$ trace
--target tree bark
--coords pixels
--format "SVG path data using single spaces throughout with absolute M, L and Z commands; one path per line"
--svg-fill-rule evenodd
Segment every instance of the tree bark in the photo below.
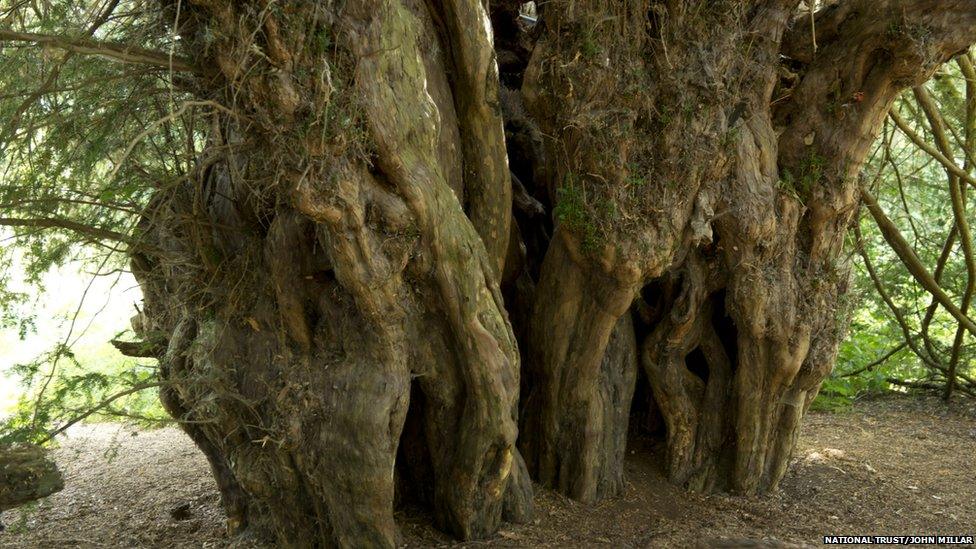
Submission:
M 177 31 L 194 67 L 215 67 L 213 76 L 197 76 L 195 94 L 224 106 L 207 134 L 208 145 L 188 182 L 156 190 L 138 231 L 150 245 L 132 259 L 145 296 L 144 338 L 167 341 L 160 354 L 164 404 L 208 457 L 228 511 L 230 528 L 272 532 L 281 545 L 394 546 L 394 499 L 427 502 L 438 526 L 466 539 L 492 535 L 502 520 L 529 520 L 532 510 L 529 474 L 575 498 L 592 502 L 621 492 L 628 419 L 638 366 L 642 367 L 667 428 L 669 476 L 693 489 L 773 490 L 785 472 L 800 420 L 832 366 L 845 324 L 841 301 L 848 288 L 843 240 L 859 202 L 857 175 L 874 135 L 898 90 L 922 81 L 976 34 L 976 10 L 967 2 L 852 0 L 818 13 L 815 55 L 806 24 L 793 24 L 800 0 L 736 2 L 558 1 L 542 5 L 540 27 L 498 40 L 518 53 L 495 50 L 490 16 L 480 0 L 353 0 L 343 3 L 198 1 L 181 5 Z M 506 81 L 523 83 L 520 90 L 500 90 L 497 57 L 508 55 Z M 504 2 L 494 19 L 517 13 Z M 634 316 L 635 299 L 647 310 Z
M 530 337 L 532 348 L 540 354 L 530 359 L 539 369 L 530 371 L 535 386 L 526 405 L 522 446 L 538 481 L 557 487 L 566 494 L 585 502 L 594 502 L 605 496 L 619 493 L 623 486 L 623 462 L 629 413 L 637 368 L 636 345 L 630 318 L 625 314 L 633 298 L 633 289 L 620 288 L 614 280 L 582 271 L 562 232 L 557 232 L 542 267 L 542 277 L 537 288 Z
M 414 406 L 421 427 L 408 431 L 433 472 L 432 511 L 438 525 L 464 539 L 493 533 L 502 519 L 525 520 L 531 517 L 531 484 L 515 443 L 520 361 L 499 288 L 509 233 L 511 194 L 488 17 L 480 2 L 462 0 L 431 3 L 363 0 L 338 8 L 304 3 L 282 5 L 211 2 L 190 6 L 179 29 L 187 41 L 213 39 L 207 46 L 221 75 L 210 84 L 220 102 L 234 109 L 210 137 L 213 147 L 235 151 L 199 166 L 193 183 L 156 196 L 141 229 L 166 252 L 135 257 L 134 268 L 146 295 L 145 333 L 170 333 L 161 371 L 168 384 L 161 399 L 209 458 L 234 530 L 244 526 L 271 533 L 284 545 L 394 546 L 396 532 L 393 514 L 395 476 L 412 477 L 396 459 L 409 407 Z M 411 385 L 423 396 L 411 404 Z
M 566 441 L 565 423 L 586 424 L 588 432 L 612 429 L 596 411 L 584 420 L 573 419 L 574 402 L 587 402 L 608 388 L 594 382 L 611 328 L 638 292 L 653 303 L 655 313 L 641 347 L 641 360 L 667 427 L 669 474 L 674 481 L 699 489 L 730 488 L 750 494 L 774 489 L 784 474 L 801 419 L 833 363 L 846 324 L 843 303 L 849 270 L 842 256 L 843 240 L 858 203 L 857 175 L 879 126 L 898 91 L 924 79 L 973 40 L 974 7 L 962 2 L 844 2 L 816 13 L 816 43 L 805 15 L 795 16 L 799 2 L 771 1 L 732 5 L 633 1 L 548 4 L 543 15 L 546 26 L 526 70 L 523 89 L 528 107 L 546 137 L 547 181 L 560 233 L 567 234 L 574 262 L 543 262 L 534 321 L 527 371 L 540 373 L 528 399 L 554 403 L 540 421 L 523 420 L 527 461 L 542 482 L 584 499 L 602 491 L 587 469 L 553 467 L 546 441 Z M 599 307 L 601 315 L 579 318 L 585 304 L 558 314 L 562 293 L 587 295 L 576 272 L 588 273 L 604 293 L 620 287 L 621 305 Z M 587 341 L 586 352 L 572 352 L 566 341 Z M 556 291 L 545 290 L 546 280 L 559 280 Z M 566 317 L 573 328 L 555 328 Z

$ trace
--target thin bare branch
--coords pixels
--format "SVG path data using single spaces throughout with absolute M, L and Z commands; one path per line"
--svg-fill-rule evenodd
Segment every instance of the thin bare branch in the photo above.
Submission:
M 862 187 L 861 192 L 862 199 L 878 226 L 885 239 L 910 273 L 920 285 L 936 298 L 943 307 L 972 334 L 976 335 L 976 323 L 964 313 L 960 309 L 937 283 L 896 227 L 881 208 L 876 199 L 868 190 Z
M 963 189 L 958 177 L 949 172 L 949 185 L 953 212 L 963 251 L 967 270 L 967 282 L 959 309 L 963 314 L 967 314 L 976 288 L 976 254 L 966 213 Z M 924 86 L 918 86 L 913 91 L 928 120 L 937 145 L 947 157 L 952 153 L 945 130 L 946 124 L 938 107 Z M 956 372 L 964 336 L 964 330 L 961 322 L 955 334 L 944 396 L 946 400 L 950 399 L 956 380 Z
M 942 154 L 939 150 L 928 143 L 909 126 L 906 121 L 895 112 L 891 111 L 889 116 L 906 136 L 917 146 L 930 156 L 942 164 L 947 171 L 972 185 L 976 188 L 976 179 L 961 168 L 953 161 Z

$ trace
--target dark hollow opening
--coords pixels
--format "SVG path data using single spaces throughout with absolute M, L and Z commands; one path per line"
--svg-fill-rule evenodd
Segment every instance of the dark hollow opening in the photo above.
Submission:
M 685 363 L 688 370 L 698 377 L 707 384 L 709 376 L 709 369 L 706 357 L 701 350 L 700 347 L 697 347 L 685 357 Z
M 424 409 L 426 405 L 426 399 L 418 383 L 414 381 L 411 385 L 410 403 L 397 451 L 395 463 L 395 483 L 394 508 L 413 514 L 429 515 L 433 501 L 434 477 L 424 421 Z
M 638 368 L 635 390 L 631 405 L 629 421 L 629 431 L 632 437 L 642 437 L 663 438 L 665 434 L 665 428 L 663 417 L 655 400 L 646 374 L 642 368 Z
M 726 291 L 723 289 L 716 292 L 711 296 L 712 302 L 712 323 L 720 340 L 731 365 L 732 370 L 735 370 L 738 356 L 737 333 L 737 329 L 733 319 L 726 314 Z

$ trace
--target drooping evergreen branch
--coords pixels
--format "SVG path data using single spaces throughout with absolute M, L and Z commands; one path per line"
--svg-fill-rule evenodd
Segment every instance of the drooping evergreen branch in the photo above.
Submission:
M 0 217 L 0 226 L 43 228 L 56 228 L 65 229 L 98 240 L 110 240 L 127 243 L 132 243 L 131 237 L 116 231 L 88 225 L 78 222 L 66 219 L 50 218 L 16 218 Z
M 908 345 L 907 342 L 903 341 L 877 359 L 865 366 L 844 374 L 839 377 L 853 377 L 865 372 L 870 371 L 874 368 L 885 362 L 903 349 Z
M 75 38 L 64 36 L 46 34 L 17 32 L 9 29 L 0 29 L 0 41 L 13 42 L 25 42 L 43 46 L 53 47 L 80 54 L 100 56 L 115 61 L 128 64 L 148 65 L 179 72 L 188 72 L 200 74 L 207 74 L 203 68 L 195 66 L 190 60 L 177 56 L 172 56 L 166 53 L 128 45 L 99 41 L 86 38 Z
M 95 406 L 76 416 L 63 425 L 48 433 L 45 437 L 39 444 L 44 444 L 65 431 L 72 426 L 111 404 L 117 400 L 124 397 L 144 390 L 161 386 L 162 382 L 157 381 L 138 384 L 125 390 L 116 393 L 108 397 Z
M 855 224 L 854 228 L 856 249 L 861 256 L 869 276 L 879 296 L 891 312 L 903 335 L 903 341 L 912 351 L 918 359 L 930 369 L 948 377 L 948 368 L 935 357 L 928 354 L 926 349 L 918 345 L 907 320 L 886 289 L 865 247 L 859 225 Z M 968 385 L 976 387 L 976 380 L 964 374 L 960 374 L 960 378 L 964 380 Z M 888 359 L 890 355 L 885 355 L 875 363 L 880 363 Z M 873 363 L 864 369 L 869 369 L 876 364 Z
M 913 335 L 912 330 L 900 309 L 896 305 L 881 280 L 865 247 L 859 224 L 855 224 L 854 228 L 856 249 L 862 258 L 868 274 L 879 296 L 891 312 L 902 333 L 903 340 L 917 357 L 927 366 L 933 369 L 940 370 L 944 368 L 938 361 L 937 357 L 930 356 L 925 348 L 918 346 Z

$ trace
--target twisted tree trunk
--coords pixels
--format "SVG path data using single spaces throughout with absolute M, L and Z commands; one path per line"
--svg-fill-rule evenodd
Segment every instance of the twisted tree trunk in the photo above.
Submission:
M 840 303 L 848 282 L 841 245 L 858 203 L 858 172 L 874 133 L 899 89 L 919 82 L 975 38 L 976 10 L 969 1 L 848 1 L 817 14 L 815 48 L 808 23 L 792 24 L 800 0 L 760 0 L 748 2 L 560 1 L 544 4 L 536 27 L 514 22 L 517 2 L 498 2 L 490 15 L 480 0 L 350 0 L 342 3 L 197 1 L 164 3 L 194 67 L 215 67 L 185 84 L 202 99 L 222 105 L 190 181 L 157 190 L 139 231 L 154 245 L 132 259 L 146 298 L 143 333 L 165 335 L 162 401 L 209 458 L 234 530 L 245 527 L 272 532 L 285 545 L 394 546 L 394 497 L 429 504 L 438 525 L 464 539 L 491 535 L 502 521 L 531 517 L 530 473 L 574 497 L 590 502 L 621 491 L 628 418 L 638 367 L 642 365 L 667 427 L 668 469 L 673 480 L 699 489 L 730 488 L 749 493 L 771 490 L 783 475 L 802 416 L 832 364 L 845 321 Z
M 504 517 L 523 520 L 531 514 L 531 486 L 515 442 L 520 359 L 498 285 L 509 233 L 511 195 L 488 15 L 477 1 L 442 2 L 435 10 L 420 4 L 381 0 L 332 5 L 207 2 L 184 10 L 178 31 L 212 57 L 221 74 L 200 91 L 234 110 L 211 135 L 211 150 L 230 149 L 230 154 L 202 159 L 193 184 L 158 194 L 142 229 L 165 253 L 137 257 L 133 265 L 146 292 L 146 331 L 171 333 L 161 369 L 168 383 L 162 400 L 209 457 L 234 529 L 245 526 L 273 531 L 283 544 L 302 545 L 312 540 L 344 546 L 392 546 L 396 535 L 392 508 L 397 475 L 404 489 L 425 492 L 418 470 L 396 469 L 401 434 L 408 411 L 419 419 L 408 444 L 432 472 L 431 502 L 438 525 L 464 538 L 488 536 Z M 411 385 L 421 397 L 411 403 Z
M 546 24 L 525 73 L 523 88 L 528 108 L 546 136 L 546 187 L 561 225 L 542 266 L 537 300 L 526 368 L 539 383 L 532 387 L 527 402 L 538 405 L 523 420 L 522 446 L 531 469 L 541 481 L 587 501 L 617 490 L 601 479 L 619 477 L 623 462 L 612 444 L 592 452 L 598 433 L 619 430 L 596 405 L 617 381 L 604 375 L 608 334 L 636 297 L 650 313 L 642 322 L 641 361 L 666 424 L 670 478 L 697 489 L 731 488 L 748 493 L 772 490 L 784 474 L 800 420 L 833 363 L 844 328 L 848 268 L 840 251 L 858 203 L 858 173 L 881 121 L 899 90 L 921 81 L 976 38 L 974 6 L 964 2 L 840 2 L 811 15 L 797 14 L 798 1 L 684 3 L 635 1 L 550 3 L 542 16 Z

